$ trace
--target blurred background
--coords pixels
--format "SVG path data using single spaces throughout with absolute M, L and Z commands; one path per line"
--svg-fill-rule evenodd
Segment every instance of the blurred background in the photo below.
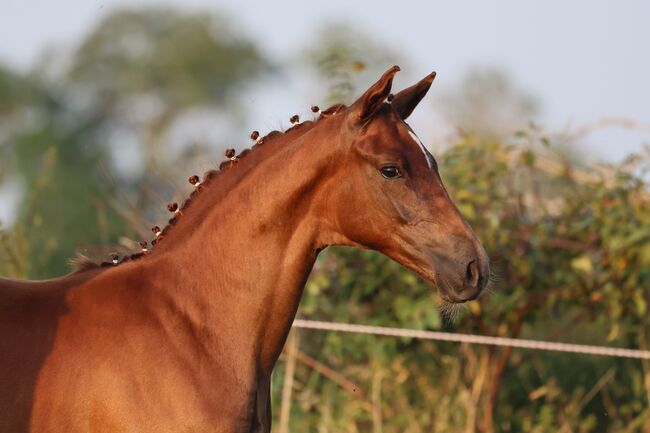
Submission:
M 320 256 L 306 289 L 298 317 L 334 321 L 648 349 L 650 291 L 650 110 L 649 3 L 643 1 L 497 2 L 305 2 L 201 1 L 3 0 L 0 34 L 0 275 L 18 278 L 49 278 L 70 272 L 69 259 L 79 252 L 104 261 L 111 251 L 136 251 L 137 241 L 150 238 L 148 228 L 166 220 L 165 204 L 188 195 L 187 176 L 215 167 L 227 147 L 248 148 L 250 130 L 285 129 L 292 114 L 309 117 L 309 105 L 351 101 L 393 63 L 402 67 L 394 88 L 404 88 L 436 69 L 435 85 L 409 122 L 438 159 L 443 181 L 488 250 L 495 276 L 490 294 L 450 314 L 441 314 L 433 290 L 411 273 L 376 253 L 333 248 Z M 633 360 L 302 330 L 293 332 L 273 377 L 274 416 L 277 432 L 650 432 L 650 363 Z

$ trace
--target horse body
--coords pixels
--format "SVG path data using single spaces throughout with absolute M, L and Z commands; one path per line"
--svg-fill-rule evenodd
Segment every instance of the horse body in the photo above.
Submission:
M 176 411 L 196 394 L 188 389 L 188 384 L 196 378 L 198 369 L 192 369 L 192 378 L 183 377 L 186 368 L 192 368 L 180 357 L 194 353 L 195 347 L 174 347 L 149 306 L 144 305 L 144 296 L 136 296 L 118 277 L 107 282 L 103 275 L 79 284 L 59 282 L 55 296 L 43 291 L 7 301 L 4 295 L 0 310 L 2 333 L 2 385 L 0 431 L 46 431 L 51 432 L 100 431 L 173 431 L 183 424 L 177 420 L 173 426 L 164 423 L 171 416 L 182 421 L 182 415 L 193 415 L 193 420 L 201 420 L 195 410 L 182 414 Z M 175 332 L 173 338 L 183 338 L 183 332 Z M 148 404 L 153 395 L 158 402 L 154 405 Z M 209 398 L 210 392 L 201 391 L 204 398 Z M 180 403 L 174 405 L 173 391 Z M 7 282 L 2 280 L 3 289 Z
M 306 215 L 317 189 L 313 178 L 319 170 L 304 171 L 305 181 L 289 180 L 282 176 L 267 180 L 263 189 L 247 176 L 230 186 L 228 196 L 218 197 L 221 190 L 207 189 L 200 194 L 215 194 L 214 200 L 205 197 L 183 214 L 183 222 L 168 233 L 151 256 L 117 266 L 88 271 L 50 282 L 29 283 L 0 280 L 2 329 L 1 338 L 12 360 L 0 360 L 3 366 L 24 363 L 24 356 L 12 351 L 18 343 L 33 347 L 43 345 L 36 336 L 43 332 L 49 340 L 45 355 L 35 363 L 33 390 L 19 423 L 31 426 L 31 431 L 135 431 L 142 432 L 203 431 L 246 432 L 270 428 L 268 397 L 270 375 L 293 320 L 302 289 L 316 256 L 316 249 L 326 242 L 315 237 L 325 233 Z M 281 152 L 247 168 L 245 158 L 237 168 L 243 173 L 249 170 L 274 171 L 272 164 L 281 172 L 292 159 L 307 161 L 318 143 L 310 136 L 310 149 L 297 142 Z M 1 384 L 5 405 L 15 400 L 14 386 Z M 283 191 L 281 199 L 263 200 L 273 191 Z M 14 326 L 26 330 L 19 335 L 11 331 Z M 17 301 L 5 296 L 8 291 L 16 294 Z M 218 209 L 210 204 L 220 201 Z
M 38 373 L 53 344 L 58 316 L 65 311 L 65 285 L 59 281 L 46 283 L 29 283 L 12 280 L 0 279 L 0 364 L 0 431 L 7 432 L 14 431 L 21 432 L 27 430 L 35 385 Z
M 78 272 L 60 279 L 34 283 L 0 280 L 0 431 L 61 432 L 209 432 L 247 433 L 271 431 L 269 380 L 298 308 L 303 287 L 319 251 L 330 245 L 347 245 L 377 249 L 439 285 L 442 294 L 455 301 L 475 298 L 485 284 L 487 259 L 475 237 L 449 199 L 431 165 L 403 122 L 428 89 L 433 76 L 397 95 L 392 107 L 384 102 L 396 69 L 391 69 L 347 111 L 293 128 L 280 139 L 269 140 L 222 175 L 218 184 L 205 186 L 200 195 L 148 255 L 116 266 Z M 367 165 L 382 167 L 397 158 L 409 180 L 386 181 Z M 408 146 L 400 145 L 400 140 L 411 140 Z M 443 253 L 445 241 L 452 252 Z M 420 208 L 424 200 L 431 209 Z M 455 286 L 444 285 L 455 278 Z

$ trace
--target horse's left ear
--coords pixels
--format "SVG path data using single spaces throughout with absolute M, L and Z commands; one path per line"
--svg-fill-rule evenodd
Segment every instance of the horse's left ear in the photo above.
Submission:
M 381 106 L 384 102 L 390 93 L 393 79 L 396 73 L 400 70 L 399 66 L 393 66 L 384 73 L 379 80 L 368 89 L 351 107 L 351 114 L 354 123 L 361 124 L 366 123 Z
M 402 120 L 407 119 L 421 100 L 422 100 L 428 91 L 437 73 L 433 72 L 414 85 L 401 91 L 395 95 L 392 100 L 392 105 L 395 110 Z

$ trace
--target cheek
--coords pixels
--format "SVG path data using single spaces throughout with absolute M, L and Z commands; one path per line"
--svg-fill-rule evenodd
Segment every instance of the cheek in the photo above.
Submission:
M 397 196 L 395 196 L 392 201 L 392 204 L 399 219 L 401 223 L 407 224 L 414 220 L 418 216 L 417 207 L 418 203 L 417 199 L 414 194 L 410 191 L 405 191 L 407 192 Z
M 399 223 L 406 224 L 410 222 L 416 218 L 418 214 L 417 210 L 419 201 L 417 197 L 404 181 L 387 181 L 382 187 L 382 192 L 380 200 L 389 217 Z
M 339 183 L 338 188 L 337 201 L 342 212 L 338 213 L 339 227 L 351 238 L 362 243 L 371 244 L 373 239 L 378 236 L 382 238 L 388 233 L 392 232 L 402 225 L 406 225 L 418 218 L 422 203 L 406 180 L 402 179 L 394 180 L 386 180 L 372 170 L 369 170 L 358 177 L 348 176 Z
M 379 236 L 376 234 L 385 232 L 385 227 L 382 226 L 383 218 L 380 217 L 381 213 L 377 211 L 377 204 L 374 197 L 368 189 L 363 185 L 354 182 L 350 179 L 346 179 L 337 186 L 337 192 L 329 197 L 331 209 L 335 209 L 338 230 L 346 237 L 352 241 L 370 248 L 376 248 Z

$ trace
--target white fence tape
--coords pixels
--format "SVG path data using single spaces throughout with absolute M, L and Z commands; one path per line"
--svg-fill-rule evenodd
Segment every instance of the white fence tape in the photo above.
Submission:
M 641 359 L 650 359 L 650 351 L 578 344 L 574 344 L 511 338 L 486 336 L 467 334 L 394 328 L 319 321 L 296 319 L 293 324 L 294 327 L 308 329 L 377 335 L 381 336 L 406 337 L 420 339 L 500 346 L 504 346 L 528 349 L 553 351 L 594 355 Z

